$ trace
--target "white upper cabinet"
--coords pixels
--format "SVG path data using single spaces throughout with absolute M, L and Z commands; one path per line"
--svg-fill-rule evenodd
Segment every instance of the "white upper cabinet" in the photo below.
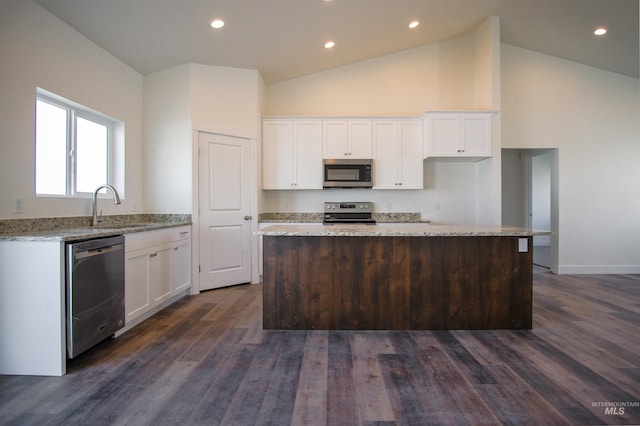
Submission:
M 374 184 L 373 189 L 423 189 L 423 152 L 422 125 L 420 120 L 373 120 L 374 157 Z
M 463 159 L 478 159 L 491 157 L 491 113 L 483 112 L 462 112 L 458 113 L 427 113 L 424 123 L 425 141 L 424 151 L 425 157 L 453 157 Z
M 323 120 L 323 158 L 333 159 L 340 158 L 369 159 L 373 157 L 372 130 L 372 119 L 337 119 L 335 120 Z
M 323 132 L 321 120 L 304 120 L 270 119 L 263 121 L 263 189 L 322 189 L 322 136 Z

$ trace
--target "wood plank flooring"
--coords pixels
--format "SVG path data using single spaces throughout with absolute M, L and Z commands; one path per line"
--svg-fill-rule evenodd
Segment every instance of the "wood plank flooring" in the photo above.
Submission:
M 531 331 L 262 331 L 262 285 L 246 285 L 212 291 L 183 299 L 117 339 L 108 340 L 72 361 L 65 377 L 0 376 L 0 425 L 264 425 L 483 424 L 640 424 L 640 275 L 557 275 L 539 272 L 534 274 L 534 323 Z M 605 402 L 619 405 L 606 411 Z

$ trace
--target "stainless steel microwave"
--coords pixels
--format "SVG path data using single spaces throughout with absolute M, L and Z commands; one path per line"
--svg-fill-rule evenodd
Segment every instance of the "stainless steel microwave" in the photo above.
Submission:
M 323 182 L 323 188 L 372 188 L 372 165 L 373 161 L 370 159 L 325 159 L 323 162 L 323 171 L 324 175 Z

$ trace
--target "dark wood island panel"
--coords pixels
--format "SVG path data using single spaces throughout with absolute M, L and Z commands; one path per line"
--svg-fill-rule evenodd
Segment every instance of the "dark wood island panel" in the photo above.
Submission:
M 404 236 L 265 236 L 263 237 L 264 251 L 263 328 L 268 329 L 384 330 L 467 329 L 530 329 L 532 325 L 532 251 L 519 252 L 519 239 L 527 239 L 527 247 L 532 247 L 532 236 L 432 236 L 426 237 Z

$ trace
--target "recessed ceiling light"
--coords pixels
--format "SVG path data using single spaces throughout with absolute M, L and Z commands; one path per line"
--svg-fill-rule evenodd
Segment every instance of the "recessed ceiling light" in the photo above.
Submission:
M 411 29 L 415 28 L 420 25 L 419 21 L 413 21 L 409 24 L 409 28 Z
M 223 21 L 219 19 L 215 19 L 210 24 L 212 28 L 217 29 L 221 28 L 224 26 L 224 22 Z
M 335 46 L 335 42 L 331 41 L 329 41 L 325 43 L 324 47 L 328 49 L 333 48 Z
M 606 34 L 607 33 L 607 29 L 603 27 L 599 27 L 595 29 L 594 34 L 598 36 L 601 36 Z

